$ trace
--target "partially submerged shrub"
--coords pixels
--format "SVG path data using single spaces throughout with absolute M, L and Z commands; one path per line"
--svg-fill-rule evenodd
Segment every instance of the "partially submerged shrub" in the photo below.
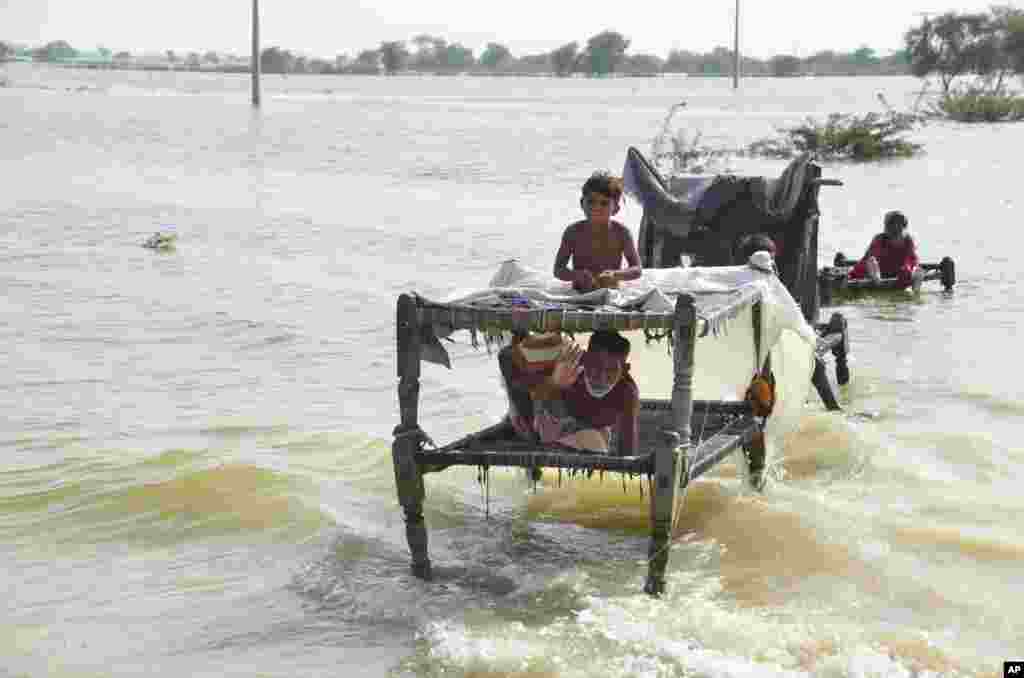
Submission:
M 700 132 L 696 132 L 689 136 L 682 130 L 669 138 L 669 149 L 654 153 L 654 162 L 659 169 L 665 171 L 669 176 L 683 174 L 723 173 L 729 171 L 729 160 L 742 153 L 738 151 L 706 144 Z
M 655 166 L 668 176 L 687 174 L 715 173 L 728 171 L 729 160 L 741 152 L 707 144 L 699 131 L 690 134 L 684 129 L 673 131 L 672 121 L 676 113 L 686 106 L 686 102 L 681 102 L 671 107 L 662 124 L 662 128 L 652 141 L 651 159 Z
M 869 161 L 898 157 L 908 157 L 916 154 L 922 150 L 922 146 L 907 140 L 901 136 L 924 122 L 924 117 L 913 114 L 890 111 L 883 113 L 873 112 L 859 115 L 832 113 L 822 122 L 809 117 L 803 124 L 777 130 L 783 135 L 781 139 L 762 139 L 748 146 L 747 153 L 777 157 L 786 157 L 807 152 L 817 159 Z
M 673 116 L 685 106 L 685 102 L 672 106 L 652 144 L 651 156 L 655 166 L 669 176 L 690 173 L 719 173 L 732 171 L 727 164 L 738 157 L 748 156 L 787 159 L 806 153 L 819 160 L 842 160 L 869 161 L 912 156 L 922 151 L 922 146 L 907 140 L 902 136 L 927 121 L 929 115 L 896 111 L 879 95 L 888 110 L 882 113 L 874 112 L 859 115 L 833 113 L 822 122 L 809 117 L 803 124 L 776 129 L 779 135 L 758 140 L 741 149 L 733 149 L 705 144 L 699 132 L 687 134 L 685 130 L 673 131 L 671 124 Z
M 799 154 L 791 138 L 776 137 L 764 138 L 751 143 L 746 149 L 746 154 L 753 156 L 769 157 L 783 159 L 789 159 Z
M 994 92 L 974 87 L 969 87 L 956 91 L 943 94 L 939 100 L 931 105 L 932 114 L 965 123 L 1016 121 L 1024 119 L 1024 97 L 1003 91 Z

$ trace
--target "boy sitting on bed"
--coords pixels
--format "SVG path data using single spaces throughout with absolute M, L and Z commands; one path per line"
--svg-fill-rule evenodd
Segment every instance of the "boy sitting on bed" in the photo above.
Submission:
M 546 443 L 557 443 L 583 450 L 608 453 L 612 429 L 618 433 L 618 454 L 629 456 L 637 452 L 640 399 L 637 385 L 629 374 L 628 356 L 630 345 L 628 339 L 613 331 L 597 331 L 591 335 L 586 353 L 575 343 L 564 343 L 560 334 L 538 335 L 518 342 L 499 354 L 499 362 L 511 402 L 510 417 L 513 426 L 521 437 Z
M 610 218 L 619 211 L 623 188 L 622 180 L 603 172 L 596 172 L 583 184 L 580 205 L 587 218 L 566 227 L 554 264 L 554 277 L 571 283 L 578 292 L 588 292 L 601 287 L 617 287 L 619 282 L 639 278 L 643 271 L 633 238 L 627 227 Z M 624 257 L 627 267 L 620 268 Z M 568 267 L 571 258 L 572 268 Z

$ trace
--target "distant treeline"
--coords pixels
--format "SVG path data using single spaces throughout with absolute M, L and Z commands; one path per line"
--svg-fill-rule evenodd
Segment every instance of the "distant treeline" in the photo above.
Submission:
M 581 43 L 573 41 L 549 52 L 517 56 L 506 46 L 496 42 L 488 43 L 479 54 L 457 42 L 451 43 L 441 36 L 420 34 L 407 41 L 383 41 L 377 49 L 366 49 L 354 55 L 343 54 L 331 59 L 308 57 L 275 45 L 261 51 L 261 69 L 267 73 L 296 74 L 394 74 L 398 73 L 507 75 L 606 76 L 612 75 L 651 76 L 669 73 L 703 76 L 731 76 L 734 68 L 734 52 L 726 47 L 717 47 L 709 52 L 673 50 L 665 57 L 647 53 L 629 54 L 630 39 L 615 31 L 604 31 Z M 81 51 L 62 40 L 31 48 L 0 42 L 0 60 L 15 59 L 73 65 L 89 65 L 113 67 L 165 66 L 169 68 L 199 70 L 237 70 L 250 60 L 214 52 L 178 54 L 169 50 L 156 57 L 151 55 L 140 57 L 124 51 L 116 52 L 103 48 Z M 744 56 L 741 61 L 741 72 L 747 76 L 853 75 L 907 74 L 911 71 L 908 53 L 905 49 L 881 57 L 873 48 L 864 46 L 851 52 L 825 50 L 805 58 L 784 54 L 763 60 Z
M 311 58 L 274 45 L 261 51 L 260 63 L 263 72 L 286 74 L 394 74 L 398 73 L 587 76 L 684 74 L 694 76 L 728 76 L 734 73 L 734 51 L 722 46 L 705 53 L 680 49 L 672 50 L 665 58 L 650 53 L 629 54 L 630 40 L 619 32 L 608 30 L 589 37 L 584 44 L 573 40 L 549 52 L 516 57 L 506 45 L 489 42 L 479 55 L 466 46 L 435 35 L 419 34 L 407 41 L 383 41 L 379 47 L 331 59 Z M 911 74 L 922 78 L 938 74 L 944 92 L 948 93 L 954 82 L 966 75 L 983 79 L 987 93 L 1004 91 L 1009 78 L 1024 71 L 1024 10 L 1008 6 L 993 6 L 988 12 L 968 13 L 948 12 L 932 18 L 927 16 L 904 34 L 904 48 L 883 56 L 867 45 L 849 52 L 825 50 L 804 58 L 783 53 L 764 60 L 743 56 L 739 70 L 744 76 L 853 75 Z M 0 60 L 35 61 L 95 67 L 158 68 L 235 71 L 249 67 L 251 59 L 212 52 L 179 54 L 172 51 L 138 57 L 100 47 L 90 51 L 77 50 L 64 40 L 32 48 L 0 42 Z
M 517 56 L 504 44 L 489 42 L 479 54 L 459 43 L 449 43 L 444 37 L 425 34 L 418 35 L 407 41 L 383 41 L 377 49 L 366 49 L 352 57 L 340 56 L 333 62 L 303 58 L 286 49 L 275 47 L 262 51 L 261 68 L 267 73 L 295 73 L 300 72 L 366 74 L 426 73 L 433 74 L 511 74 L 571 76 L 578 74 L 588 76 L 628 75 L 639 76 L 672 73 L 700 76 L 730 76 L 734 69 L 734 51 L 726 47 L 718 47 L 707 53 L 674 49 L 665 57 L 647 53 L 628 54 L 630 40 L 616 31 L 604 31 L 588 39 L 585 44 L 573 41 L 549 52 Z M 741 56 L 741 72 L 745 75 L 791 76 L 809 73 L 820 75 L 848 74 L 852 75 L 909 74 L 909 57 L 905 50 L 880 57 L 873 48 L 865 46 L 848 53 L 826 50 L 805 58 L 789 55 L 778 55 L 765 60 Z
M 172 50 L 154 54 L 134 55 L 126 50 L 116 52 L 102 46 L 91 50 L 76 49 L 65 40 L 57 40 L 38 47 L 26 47 L 0 41 L 0 61 L 16 61 L 49 63 L 61 65 L 119 68 L 130 68 L 153 67 L 162 69 L 223 70 L 250 70 L 250 59 L 221 54 L 211 51 L 201 54 L 197 52 L 179 54 Z

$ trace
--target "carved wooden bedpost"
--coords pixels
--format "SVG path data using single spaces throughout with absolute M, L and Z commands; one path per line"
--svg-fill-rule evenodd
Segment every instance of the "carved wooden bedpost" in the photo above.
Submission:
M 827 333 L 842 333 L 842 341 L 832 347 L 832 352 L 836 362 L 836 366 L 837 384 L 844 385 L 848 383 L 850 378 L 848 363 L 849 343 L 849 333 L 847 321 L 843 315 L 837 312 L 832 315 L 829 321 Z
M 425 579 L 431 578 L 431 566 L 428 554 L 426 528 L 423 515 L 423 502 L 425 494 L 423 478 L 415 457 L 423 439 L 423 434 L 418 424 L 418 407 L 420 364 L 420 330 L 417 318 L 417 303 L 413 295 L 403 294 L 398 297 L 396 322 L 398 391 L 401 422 L 395 429 L 392 451 L 398 499 L 404 514 L 407 541 L 412 555 L 412 571 L 415 576 Z
M 675 308 L 673 357 L 674 373 L 672 396 L 672 427 L 665 431 L 665 443 L 654 454 L 654 485 L 651 495 L 651 537 L 648 555 L 648 573 L 644 589 L 646 593 L 657 596 L 665 592 L 665 577 L 676 510 L 676 498 L 680 488 L 680 477 L 685 478 L 688 452 L 691 446 L 692 389 L 697 317 L 694 299 L 691 295 L 679 295 Z
M 742 447 L 745 453 L 744 459 L 747 469 L 746 476 L 748 481 L 753 488 L 759 491 L 764 489 L 764 480 L 763 473 L 766 461 L 766 446 L 763 428 L 753 435 Z M 762 360 L 762 340 L 764 328 L 763 323 L 764 316 L 762 300 L 758 300 L 751 308 L 753 336 L 756 362 L 756 372 L 764 377 L 771 373 L 771 356 L 769 352 Z
M 842 409 L 837 397 L 832 388 L 831 382 L 829 381 L 825 364 L 822 358 L 816 355 L 814 359 L 815 363 L 812 375 L 812 383 L 822 399 L 825 406 L 828 411 L 837 411 Z

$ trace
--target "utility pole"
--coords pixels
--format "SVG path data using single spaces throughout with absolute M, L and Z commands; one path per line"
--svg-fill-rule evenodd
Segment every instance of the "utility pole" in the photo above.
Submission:
M 738 89 L 739 85 L 741 59 L 739 49 L 739 8 L 740 0 L 735 0 L 735 14 L 734 37 L 734 62 L 733 85 L 733 90 Z
M 252 105 L 259 108 L 261 101 L 260 78 L 261 69 L 260 62 L 259 21 L 259 4 L 258 0 L 253 0 L 252 15 L 252 50 L 251 63 L 252 85 Z

